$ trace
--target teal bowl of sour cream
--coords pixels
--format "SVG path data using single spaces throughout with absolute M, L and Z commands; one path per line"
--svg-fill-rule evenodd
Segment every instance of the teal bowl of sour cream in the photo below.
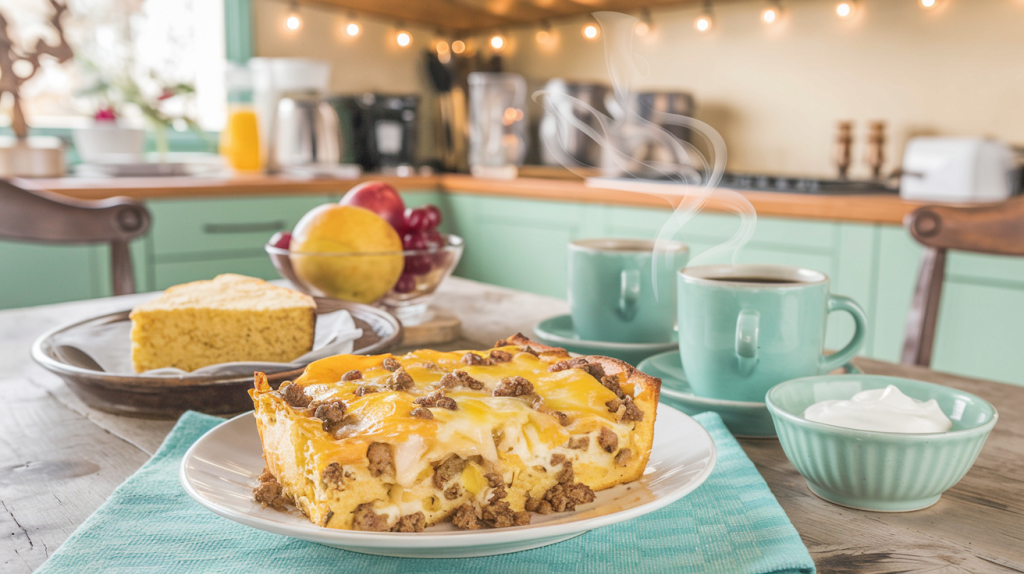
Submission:
M 974 463 L 998 418 L 997 410 L 988 402 L 972 394 L 939 385 L 904 378 L 852 374 L 815 376 L 788 381 L 771 388 L 766 396 L 766 403 L 786 456 L 805 479 L 810 490 L 827 501 L 857 509 L 884 512 L 905 512 L 926 508 L 938 502 L 942 494 L 961 480 Z

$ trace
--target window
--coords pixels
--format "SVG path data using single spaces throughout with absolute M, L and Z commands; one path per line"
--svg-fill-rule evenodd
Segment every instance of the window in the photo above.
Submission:
M 75 58 L 61 65 L 44 56 L 39 72 L 22 87 L 22 101 L 31 127 L 80 127 L 88 124 L 101 102 L 99 97 L 80 95 L 81 91 L 93 85 L 97 78 L 131 77 L 143 92 L 155 97 L 165 83 L 189 83 L 197 89 L 194 97 L 167 101 L 168 111 L 176 112 L 187 111 L 205 130 L 220 130 L 226 119 L 224 4 L 216 0 L 66 0 L 69 9 L 63 20 L 66 37 L 75 52 Z M 57 34 L 47 21 L 53 12 L 48 2 L 41 0 L 0 0 L 0 9 L 10 21 L 8 31 L 17 46 L 34 46 L 39 37 L 55 43 Z M 129 106 L 121 110 L 123 121 L 144 128 L 144 119 Z M 4 121 L 8 122 L 10 101 L 3 101 Z

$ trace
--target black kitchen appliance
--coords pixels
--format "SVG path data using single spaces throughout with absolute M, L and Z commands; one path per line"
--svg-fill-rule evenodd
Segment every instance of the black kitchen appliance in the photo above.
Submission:
M 342 135 L 342 140 L 352 144 L 352 160 L 361 165 L 365 171 L 386 171 L 392 168 L 414 165 L 417 132 L 419 95 L 394 95 L 371 93 L 356 96 L 339 96 L 332 99 L 332 103 L 339 112 L 342 122 Z

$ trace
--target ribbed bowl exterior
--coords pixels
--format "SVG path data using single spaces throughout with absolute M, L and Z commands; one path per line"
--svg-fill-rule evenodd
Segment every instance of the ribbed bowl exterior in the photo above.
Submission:
M 770 392 L 768 404 L 780 442 L 787 457 L 805 479 L 813 492 L 824 499 L 843 505 L 867 510 L 896 512 L 922 509 L 937 502 L 942 493 L 959 482 L 975 462 L 996 420 L 996 416 L 976 427 L 955 432 L 917 435 L 858 431 L 813 422 L 793 415 L 772 402 Z

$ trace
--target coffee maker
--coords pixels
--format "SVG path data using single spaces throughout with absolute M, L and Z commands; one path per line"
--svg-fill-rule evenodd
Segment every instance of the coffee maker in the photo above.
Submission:
M 347 148 L 352 150 L 351 161 L 360 164 L 363 169 L 369 171 L 388 171 L 413 165 L 415 158 L 419 95 L 393 95 L 373 93 L 366 93 L 356 96 L 337 96 L 329 100 L 341 119 L 341 137 L 346 144 L 351 143 Z

